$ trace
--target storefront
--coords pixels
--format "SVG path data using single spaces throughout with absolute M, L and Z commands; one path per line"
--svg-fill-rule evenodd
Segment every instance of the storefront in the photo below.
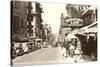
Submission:
M 87 55 L 93 57 L 96 61 L 97 59 L 97 22 L 94 23 L 78 30 L 80 31 L 75 34 L 78 38 L 79 36 L 79 38 L 81 42 L 81 47 L 84 55 Z

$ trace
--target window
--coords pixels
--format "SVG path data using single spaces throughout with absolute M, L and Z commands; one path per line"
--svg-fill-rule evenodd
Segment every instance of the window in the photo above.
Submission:
M 28 8 L 27 2 L 24 2 L 24 5 L 23 5 L 25 13 L 27 14 L 27 6 Z
M 95 12 L 96 14 L 96 22 L 97 20 L 97 11 L 98 13 L 97 8 Z
M 71 24 L 70 20 L 67 24 Z
M 15 8 L 18 8 L 16 9 L 20 8 L 20 1 L 15 1 Z
M 19 32 L 19 19 L 20 21 L 19 16 L 13 16 L 12 21 L 13 32 L 15 33 L 15 34 Z
M 21 21 L 21 25 L 23 28 L 24 24 L 23 26 L 24 22 L 22 18 Z

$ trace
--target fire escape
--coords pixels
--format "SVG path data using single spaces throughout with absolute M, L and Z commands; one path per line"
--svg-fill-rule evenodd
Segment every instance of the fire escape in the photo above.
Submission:
M 30 1 L 28 4 L 28 18 L 27 16 L 28 24 L 28 28 L 29 38 L 33 36 L 33 28 L 32 30 L 33 26 L 32 24 L 33 18 L 32 11 L 33 7 L 32 9 L 32 3 Z

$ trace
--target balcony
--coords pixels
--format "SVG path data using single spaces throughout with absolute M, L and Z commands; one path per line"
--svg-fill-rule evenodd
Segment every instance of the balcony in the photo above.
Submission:
M 30 33 L 33 33 L 33 30 L 32 29 L 27 31 Z
M 33 27 L 33 25 L 28 25 L 28 27 L 27 25 L 28 29 L 32 29 Z

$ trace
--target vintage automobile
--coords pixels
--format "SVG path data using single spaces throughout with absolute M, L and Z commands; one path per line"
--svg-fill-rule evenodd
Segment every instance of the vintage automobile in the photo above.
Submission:
M 23 44 L 21 43 L 20 42 L 19 47 L 16 47 L 16 55 L 18 56 L 22 56 L 24 53 Z
M 26 46 L 27 48 L 26 43 L 20 43 L 22 42 L 18 43 L 20 42 L 14 42 L 12 47 L 12 44 L 11 47 L 11 54 L 12 58 L 19 56 L 25 55 L 24 54 L 25 50 L 27 53 Z
M 28 49 L 27 42 L 22 44 L 24 45 L 23 46 L 24 54 L 28 53 Z
M 11 59 L 15 59 L 16 57 L 16 49 L 14 47 L 14 43 L 11 43 Z
M 43 48 L 47 48 L 48 46 L 47 42 L 43 42 Z
M 28 52 L 31 52 L 37 50 L 36 47 L 36 46 L 35 42 L 28 42 L 27 44 L 28 48 Z
M 17 36 L 14 36 L 12 39 L 13 47 L 11 52 L 13 57 L 15 54 L 16 58 L 17 56 L 21 56 L 24 55 L 24 52 L 27 52 L 27 45 L 26 45 L 28 41 L 28 39 L 26 38 L 24 38 L 20 36 L 21 37 Z M 11 46 L 12 48 L 12 45 Z
M 11 44 L 11 58 L 13 59 L 17 57 L 17 56 L 21 56 L 24 55 L 25 52 L 27 52 L 27 48 L 26 43 L 13 42 Z
M 42 39 L 36 39 L 36 48 L 39 49 L 41 48 L 42 44 Z
M 53 48 L 58 47 L 58 42 L 54 42 L 56 43 L 52 44 L 52 47 L 55 47 Z
M 28 52 L 31 52 L 37 50 L 37 44 L 36 46 L 37 42 L 36 44 L 36 38 L 31 37 L 30 39 L 29 37 L 29 42 L 27 44 L 28 48 Z

